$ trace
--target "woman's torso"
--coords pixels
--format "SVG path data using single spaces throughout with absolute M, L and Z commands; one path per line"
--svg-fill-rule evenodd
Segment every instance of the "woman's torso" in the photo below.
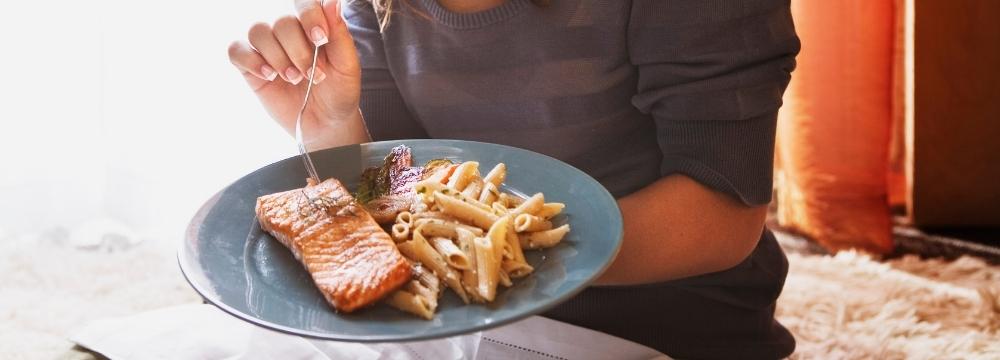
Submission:
M 496 8 L 475 14 L 451 13 L 433 1 L 413 1 L 430 19 L 423 18 L 411 11 L 402 10 L 384 36 L 386 55 L 397 85 L 412 114 L 430 137 L 465 139 L 506 144 L 532 150 L 561 159 L 591 174 L 619 197 L 657 179 L 660 159 L 651 119 L 630 104 L 636 88 L 637 73 L 629 61 L 624 35 L 627 24 L 627 2 L 553 2 L 549 8 L 540 8 L 525 0 L 511 0 Z
M 637 91 L 638 73 L 629 56 L 629 28 L 631 1 L 552 1 L 549 7 L 537 7 L 527 0 L 510 0 L 496 8 L 479 13 L 461 14 L 450 12 L 432 0 L 410 0 L 411 7 L 397 3 L 397 11 L 383 36 L 385 60 L 410 115 L 429 137 L 475 140 L 521 147 L 561 159 L 596 178 L 617 196 L 624 196 L 659 179 L 662 156 L 653 119 L 631 103 Z M 774 303 L 783 284 L 788 264 L 771 233 L 765 231 L 755 252 L 734 269 L 678 281 L 623 288 L 594 287 L 545 315 L 556 319 L 603 331 L 648 345 L 675 357 L 780 357 L 789 354 L 794 343 L 787 331 L 773 320 Z

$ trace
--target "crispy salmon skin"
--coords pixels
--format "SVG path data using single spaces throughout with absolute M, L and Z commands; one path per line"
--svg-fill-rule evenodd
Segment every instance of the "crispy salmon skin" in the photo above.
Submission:
M 411 265 L 398 250 L 390 237 L 354 199 L 343 185 L 337 179 L 329 179 L 319 184 L 311 184 L 303 188 L 262 196 L 257 199 L 256 213 L 262 228 L 287 247 L 309 272 L 319 290 L 330 304 L 339 311 L 347 313 L 374 303 L 398 288 L 411 279 Z

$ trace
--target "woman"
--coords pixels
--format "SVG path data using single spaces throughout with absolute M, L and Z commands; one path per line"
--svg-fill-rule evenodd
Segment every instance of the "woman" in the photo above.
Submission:
M 787 0 L 634 0 L 630 1 L 428 0 L 379 0 L 318 3 L 313 0 L 297 0 L 298 15 L 252 26 L 247 41 L 232 44 L 229 56 L 270 113 L 285 128 L 291 131 L 303 96 L 314 45 L 323 45 L 317 67 L 315 94 L 303 122 L 311 149 L 379 140 L 410 138 L 457 138 L 507 144 L 551 155 L 590 173 L 618 197 L 625 221 L 625 239 L 618 257 L 597 284 L 544 316 L 629 339 L 679 358 L 778 358 L 791 354 L 795 340 L 773 317 L 775 301 L 782 287 L 788 265 L 772 234 L 763 226 L 770 195 L 776 114 L 799 48 Z

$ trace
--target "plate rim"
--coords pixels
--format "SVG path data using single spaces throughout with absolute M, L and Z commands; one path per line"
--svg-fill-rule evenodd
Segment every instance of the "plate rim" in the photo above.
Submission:
M 616 210 L 617 217 L 612 219 L 618 226 L 617 236 L 611 256 L 594 272 L 593 276 L 574 289 L 563 294 L 540 306 L 504 319 L 462 328 L 452 328 L 444 327 L 444 330 L 418 333 L 405 336 L 365 335 L 346 335 L 341 333 L 318 332 L 273 323 L 235 309 L 219 299 L 213 299 L 205 295 L 206 291 L 192 279 L 190 273 L 198 270 L 188 269 L 186 264 L 192 263 L 185 250 L 192 236 L 197 236 L 198 229 L 223 193 L 235 184 L 272 166 L 299 157 L 296 155 L 272 162 L 240 177 L 215 193 L 201 205 L 188 223 L 182 240 L 176 254 L 177 263 L 185 280 L 204 301 L 237 318 L 254 325 L 288 334 L 322 340 L 366 343 L 389 342 L 407 342 L 443 338 L 485 330 L 509 324 L 542 313 L 574 297 L 586 289 L 609 268 L 617 257 L 623 244 L 624 230 L 623 215 L 615 197 L 598 181 L 590 175 L 574 166 L 556 158 L 530 150 L 507 145 L 476 141 L 452 139 L 398 139 L 352 144 L 311 151 L 311 154 L 355 147 L 359 148 L 382 145 L 420 143 L 472 144 L 505 148 L 509 150 L 523 152 L 556 161 L 596 184 L 601 191 L 599 195 L 610 200 Z

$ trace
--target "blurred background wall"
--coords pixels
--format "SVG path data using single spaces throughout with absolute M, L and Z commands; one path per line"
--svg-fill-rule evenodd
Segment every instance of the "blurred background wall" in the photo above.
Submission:
M 925 228 L 1000 227 L 1000 69 L 1000 23 L 991 19 L 1000 13 L 1000 2 L 985 0 L 945 1 L 923 0 L 856 0 L 826 1 L 794 0 L 793 11 L 803 48 L 780 115 L 776 167 L 777 219 L 780 225 L 804 234 L 831 249 L 859 248 L 883 254 L 893 250 L 892 230 L 894 205 L 903 216 L 895 222 Z
M 245 37 L 247 28 L 255 21 L 272 21 L 280 15 L 295 12 L 291 1 L 273 0 L 170 1 L 162 2 L 112 0 L 86 1 L 57 0 L 42 2 L 13 2 L 0 5 L 0 40 L 2 44 L 0 94 L 0 237 L 93 242 L 107 232 L 127 234 L 131 239 L 148 239 L 176 246 L 187 222 L 203 201 L 235 179 L 265 164 L 295 154 L 293 141 L 268 117 L 227 59 L 228 42 Z

